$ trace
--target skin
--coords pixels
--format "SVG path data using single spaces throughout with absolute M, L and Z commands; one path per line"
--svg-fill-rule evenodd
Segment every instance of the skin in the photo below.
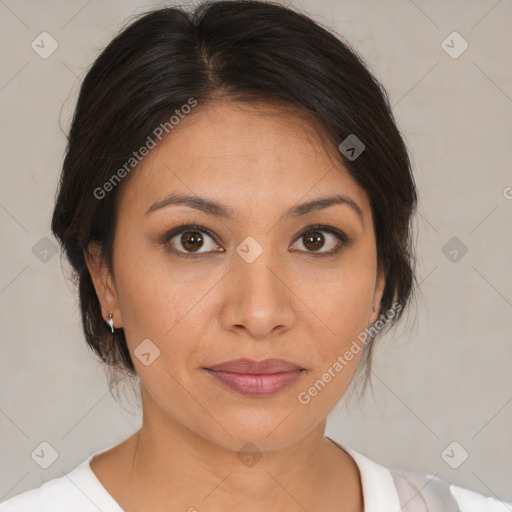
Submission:
M 239 508 L 246 511 L 363 511 L 360 475 L 352 457 L 323 437 L 327 415 L 345 393 L 359 362 L 361 352 L 306 405 L 299 403 L 298 394 L 307 390 L 350 346 L 360 332 L 377 319 L 386 276 L 379 270 L 371 208 L 367 195 L 350 176 L 320 128 L 297 113 L 267 104 L 250 105 L 219 100 L 196 108 L 139 165 L 120 190 L 112 274 L 103 263 L 100 248 L 92 244 L 86 260 L 101 304 L 104 319 L 113 312 L 115 327 L 123 327 L 131 354 L 145 338 L 160 349 L 160 356 L 147 366 L 132 356 L 141 384 L 144 426 L 133 436 L 92 460 L 91 469 L 125 511 L 199 510 L 220 511 Z M 226 388 L 202 368 L 241 357 L 259 360 L 276 357 L 297 364 L 306 370 L 291 386 L 269 397 L 249 397 Z M 235 215 L 227 220 L 183 205 L 171 205 L 144 215 L 150 206 L 171 193 L 199 195 L 228 205 Z M 202 256 L 185 258 L 170 249 L 188 254 L 178 235 L 165 244 L 161 241 L 172 228 L 191 223 L 211 229 L 216 238 L 203 233 Z M 297 217 L 283 217 L 286 210 L 303 202 L 339 193 L 351 198 L 362 210 L 362 219 L 346 204 L 335 205 Z M 311 247 L 301 232 L 316 222 L 340 229 L 353 241 L 333 256 L 319 256 L 340 243 L 334 234 L 322 230 L 323 241 Z M 252 263 L 246 262 L 235 250 L 250 235 L 264 250 Z M 263 457 L 250 468 L 236 456 L 247 442 L 255 445 Z

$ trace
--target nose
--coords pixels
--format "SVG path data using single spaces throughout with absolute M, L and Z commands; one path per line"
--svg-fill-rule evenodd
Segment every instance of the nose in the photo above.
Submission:
M 257 340 L 264 340 L 271 336 L 278 335 L 285 332 L 291 328 L 295 320 L 295 316 L 293 304 L 294 297 L 289 280 L 275 260 L 273 262 L 270 251 L 265 251 L 253 262 L 249 263 L 237 255 L 232 269 L 225 278 L 224 294 L 221 313 L 221 326 L 228 331 L 243 333 Z

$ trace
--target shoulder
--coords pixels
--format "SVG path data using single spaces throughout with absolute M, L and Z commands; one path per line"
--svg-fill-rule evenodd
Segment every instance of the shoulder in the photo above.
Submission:
M 434 512 L 438 511 L 455 512 L 512 512 L 512 503 L 485 496 L 469 490 L 458 487 L 435 476 L 424 473 L 411 471 L 400 471 L 385 467 L 350 449 L 343 448 L 353 457 L 360 471 L 365 505 L 365 512 L 382 512 L 383 505 L 388 512 Z
M 461 509 L 465 512 L 479 512 L 483 510 L 490 512 L 510 512 L 512 509 L 512 502 L 504 502 L 491 497 L 487 497 L 465 489 L 451 485 L 450 487 L 452 493 L 461 505 Z
M 47 481 L 39 487 L 27 491 L 17 495 L 0 504 L 0 512 L 27 512 L 31 511 L 44 512 L 63 512 L 69 509 L 69 504 L 72 503 L 76 504 L 75 510 L 87 512 L 96 508 L 91 502 L 86 503 L 87 498 L 81 493 L 79 489 L 73 482 L 76 479 L 80 480 L 83 470 L 84 462 L 67 475 Z
M 0 512 L 69 512 L 71 503 L 74 512 L 98 512 L 99 508 L 105 512 L 117 511 L 122 509 L 112 506 L 105 507 L 106 502 L 109 506 L 111 501 L 106 501 L 105 491 L 100 488 L 98 483 L 90 470 L 89 463 L 91 456 L 68 473 L 62 476 L 48 481 L 37 488 L 26 491 L 0 503 Z
M 475 492 L 454 485 L 433 475 L 410 471 L 396 471 L 390 470 L 400 503 L 404 510 L 419 511 L 431 511 L 470 512 L 511 512 L 512 504 L 479 494 Z
M 17 495 L 0 504 L 0 512 L 27 512 L 31 510 L 42 512 L 50 512 L 50 508 L 55 512 L 59 512 L 64 511 L 68 505 L 81 497 L 76 494 L 78 490 L 67 477 L 63 476 L 46 482 L 39 487 L 30 490 Z

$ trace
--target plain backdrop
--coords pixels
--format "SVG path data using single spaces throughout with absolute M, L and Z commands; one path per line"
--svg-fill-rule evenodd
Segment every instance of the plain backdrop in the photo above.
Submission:
M 396 118 L 410 150 L 420 197 L 416 226 L 418 272 L 422 295 L 408 316 L 408 322 L 382 339 L 375 355 L 373 390 L 359 401 L 341 402 L 329 417 L 327 435 L 386 466 L 424 470 L 481 493 L 512 501 L 512 271 L 512 175 L 511 171 L 512 99 L 512 3 L 507 1 L 343 0 L 303 0 L 293 4 L 343 36 L 359 52 L 388 91 Z M 0 89 L 1 129 L 0 150 L 0 327 L 1 350 L 0 365 L 0 501 L 68 472 L 95 451 L 120 442 L 140 427 L 141 418 L 136 401 L 127 394 L 116 401 L 109 391 L 103 368 L 94 359 L 83 340 L 75 290 L 64 276 L 49 225 L 70 120 L 81 79 L 98 54 L 131 15 L 162 4 L 156 2 L 79 0 L 0 0 Z M 46 470 L 31 456 L 44 442 L 49 443 L 59 456 Z M 41 32 L 47 32 L 59 47 L 45 59 L 32 46 L 44 37 L 49 52 L 51 40 Z

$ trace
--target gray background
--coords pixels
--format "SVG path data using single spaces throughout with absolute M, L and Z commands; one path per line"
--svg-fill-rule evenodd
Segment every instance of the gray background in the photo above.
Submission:
M 396 117 L 409 146 L 420 193 L 419 214 L 417 218 L 418 270 L 422 294 L 404 326 L 383 338 L 375 359 L 373 392 L 345 407 L 343 400 L 329 417 L 327 435 L 387 466 L 422 469 L 479 492 L 512 501 L 512 376 L 510 369 L 512 350 L 512 240 L 509 232 L 512 218 L 511 128 L 512 114 L 512 2 L 503 1 L 355 1 L 318 0 L 293 3 L 321 22 L 333 28 L 353 44 L 388 90 Z M 2 52 L 0 75 L 1 138 L 0 195 L 0 311 L 2 354 L 0 361 L 0 501 L 68 472 L 93 452 L 118 443 L 139 428 L 141 417 L 129 393 L 118 403 L 109 392 L 103 369 L 91 356 L 83 340 L 74 289 L 64 278 L 58 254 L 45 253 L 55 242 L 48 229 L 65 143 L 65 138 L 81 78 L 98 53 L 130 16 L 160 3 L 129 1 L 50 1 L 0 0 L 0 37 Z M 43 470 L 30 456 L 44 440 L 59 453 L 53 465 Z M 59 43 L 56 51 L 44 60 L 30 45 L 45 30 Z M 455 30 L 470 44 L 467 50 L 454 59 L 440 45 Z M 466 450 L 469 458 L 455 470 L 440 456 L 454 441 L 448 459 L 455 466 Z M 453 54 L 462 48 L 460 40 L 447 39 Z M 443 249 L 453 236 L 456 245 Z M 461 258 L 462 243 L 468 250 Z

